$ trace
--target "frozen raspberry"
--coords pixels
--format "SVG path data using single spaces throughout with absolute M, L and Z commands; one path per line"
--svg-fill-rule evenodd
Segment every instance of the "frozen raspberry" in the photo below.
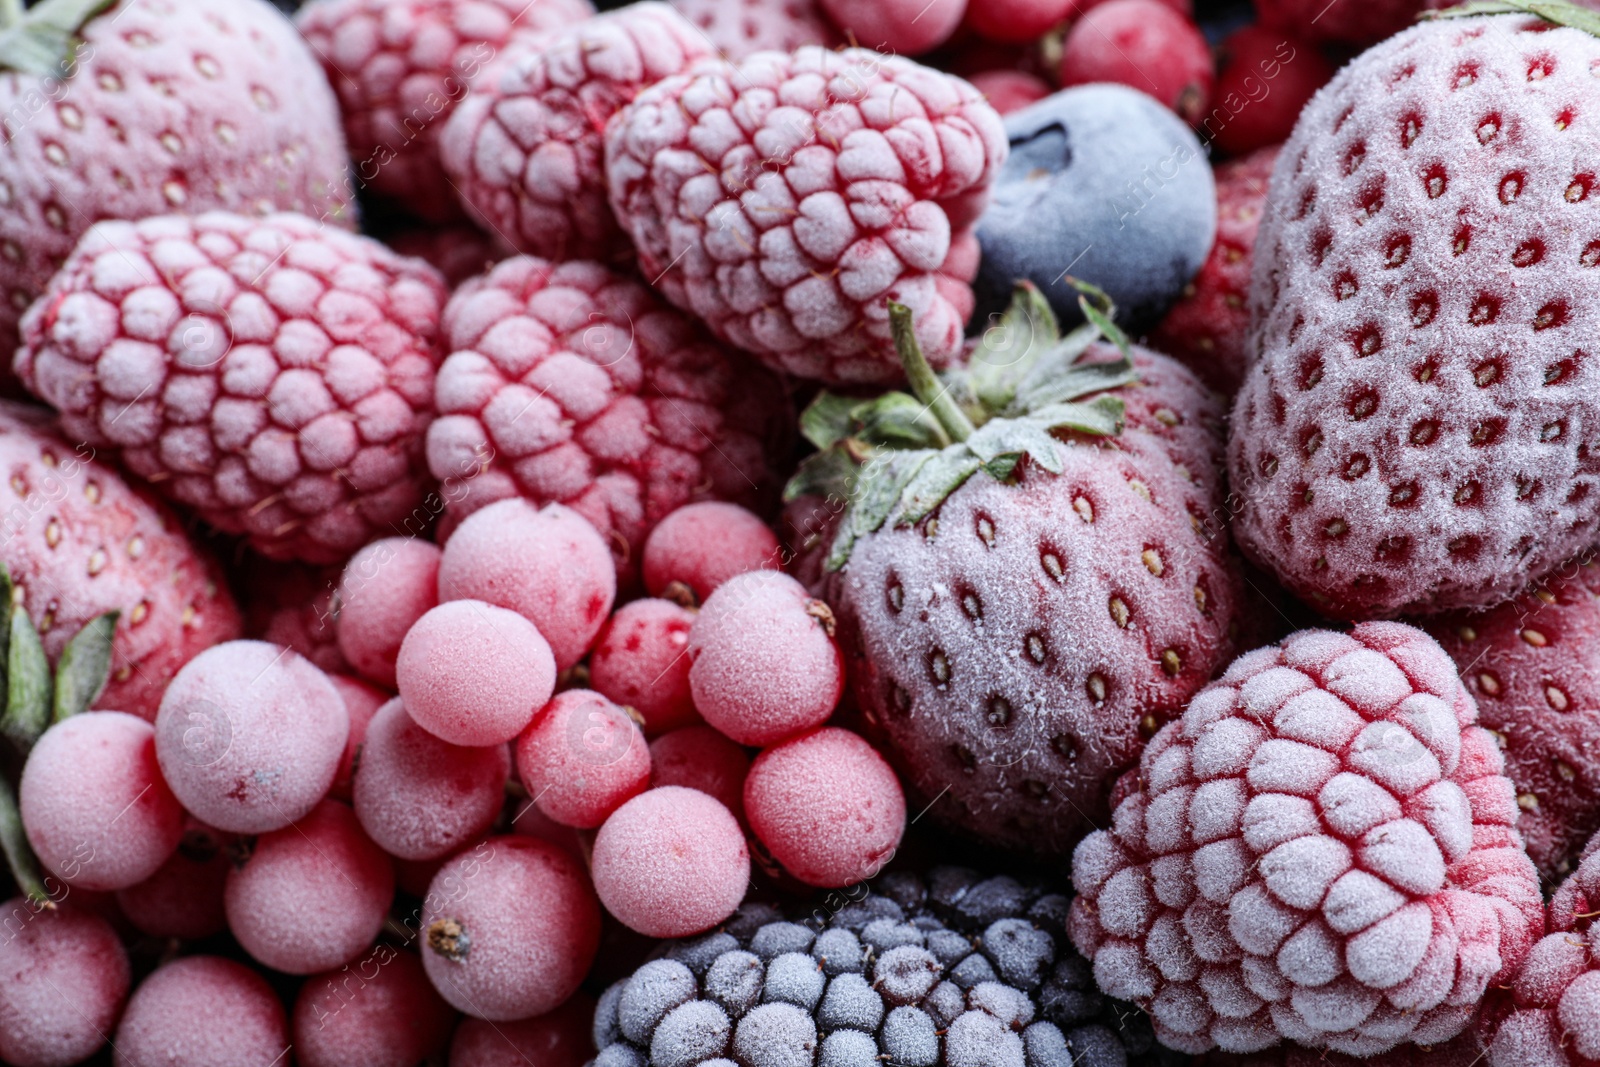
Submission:
M 742 900 L 750 877 L 750 861 L 742 829 L 727 808 L 706 793 L 678 786 L 665 786 L 648 790 L 619 807 L 602 826 L 594 841 L 590 866 L 596 890 L 607 911 L 631 929 L 650 937 L 679 937 L 702 932 L 729 918 Z
M 483 273 L 507 255 L 488 234 L 473 225 L 461 223 L 441 226 L 419 226 L 399 230 L 384 235 L 384 242 L 401 255 L 422 259 L 438 270 L 452 291 L 477 274 Z
M 152 937 L 197 940 L 222 932 L 228 926 L 223 901 L 225 883 L 238 847 L 234 837 L 190 818 L 177 848 L 165 864 L 146 880 L 118 891 L 115 897 L 119 910 L 136 929 Z
M 243 636 L 292 649 L 329 674 L 352 670 L 338 644 L 338 603 L 336 595 L 341 570 L 335 565 L 311 565 L 290 561 L 271 560 L 249 551 L 234 571 L 244 615 Z
M 689 631 L 690 684 L 698 710 L 709 724 L 737 742 L 750 745 L 769 745 L 827 721 L 838 703 L 844 686 L 843 660 L 833 639 L 834 616 L 826 604 L 810 596 L 796 580 L 780 573 L 758 569 L 726 581 L 708 600 Z
M 520 779 L 540 811 L 560 824 L 585 829 L 598 828 L 617 807 L 647 787 L 650 774 L 650 750 L 640 729 L 623 709 L 592 690 L 576 689 L 561 692 L 544 707 L 516 743 L 516 763 Z
M 0 359 L 9 366 L 18 321 L 91 224 L 105 219 L 139 219 L 172 211 L 199 213 L 218 209 L 250 214 L 295 210 L 346 228 L 354 225 L 354 193 L 346 173 L 348 159 L 336 101 L 306 44 L 271 6 L 258 0 L 167 0 L 108 9 L 56 4 L 64 67 L 46 50 L 44 77 L 18 71 L 24 52 L 9 56 L 0 90 L 0 113 L 6 114 L 6 150 L 0 169 L 5 208 L 0 224 Z M 81 46 L 65 48 L 75 35 L 81 23 Z
M 1075 0 L 970 0 L 966 5 L 964 24 L 967 28 L 992 41 L 1021 44 L 1032 43 L 1075 12 L 1075 8 L 1085 6 Z
M 308 978 L 297 996 L 291 1019 L 296 1062 L 301 1067 L 410 1067 L 443 1051 L 456 1015 L 431 986 L 417 956 L 380 943 L 353 968 L 344 968 Z
M 439 600 L 477 599 L 517 612 L 533 623 L 550 646 L 558 669 L 567 670 L 587 653 L 609 614 L 616 592 L 616 577 L 610 552 L 595 528 L 573 509 L 554 503 L 539 509 L 521 499 L 508 499 L 475 512 L 459 525 L 446 545 L 438 571 Z
M 1239 1054 L 1213 1051 L 1195 1059 L 1191 1067 L 1480 1067 L 1485 1061 L 1485 1044 L 1475 1028 L 1449 1041 L 1429 1046 L 1403 1045 L 1384 1053 L 1368 1057 L 1355 1057 L 1322 1049 L 1314 1050 L 1287 1043 L 1257 1053 Z M 1530 1067 L 1526 1062 L 1517 1067 Z
M 207 650 L 183 668 L 168 687 L 155 722 L 155 748 L 162 772 L 183 807 L 209 824 L 236 833 L 258 833 L 282 828 L 309 813 L 329 790 L 343 755 L 349 727 L 343 699 L 321 671 L 294 652 L 262 642 L 237 640 Z
M 291 1044 L 283 1006 L 264 979 L 241 964 L 215 956 L 190 956 L 165 964 L 145 979 L 132 996 L 113 1040 L 115 1067 L 144 1067 L 157 1064 L 190 1067 L 242 1067 L 257 1064 L 271 1064 L 286 1057 Z
M 1021 109 L 1049 95 L 1053 89 L 1042 79 L 1025 71 L 1011 70 L 986 70 L 971 76 L 970 82 L 1002 116 Z
M 331 673 L 329 679 L 344 701 L 349 723 L 346 745 L 329 796 L 349 802 L 354 774 L 365 738 L 367 725 L 381 707 L 391 697 L 364 682 Z
M 460 288 L 447 307 L 444 321 L 451 353 L 441 369 L 436 390 L 439 417 L 428 434 L 428 462 L 445 484 L 450 515 L 468 515 L 499 499 L 523 495 L 537 504 L 560 502 L 583 514 L 610 543 L 623 582 L 633 581 L 644 539 L 661 518 L 693 500 L 724 499 L 757 505 L 773 499 L 792 417 L 778 381 L 727 350 L 641 284 L 590 262 L 555 264 L 519 256 Z M 449 478 L 472 472 L 452 493 Z
M 561 1006 L 544 1015 L 506 1023 L 492 1023 L 468 1017 L 457 1027 L 450 1046 L 449 1067 L 526 1067 L 531 1064 L 541 1067 L 580 1067 L 593 1058 L 595 1050 L 591 1035 L 594 1001 L 580 992 Z
M 1235 393 L 1245 376 L 1252 355 L 1248 349 L 1250 276 L 1256 234 L 1267 207 L 1267 189 L 1280 149 L 1270 146 L 1241 159 L 1219 165 L 1215 172 L 1218 203 L 1216 237 L 1205 264 L 1185 288 L 1181 298 L 1152 333 L 1149 344 L 1183 362 L 1213 388 L 1225 394 Z
M 697 605 L 704 602 L 719 585 L 740 574 L 760 569 L 779 570 L 782 560 L 776 536 L 758 516 L 735 505 L 717 502 L 703 502 L 679 508 L 661 520 L 644 543 L 642 567 L 645 585 L 651 594 Z
M 47 729 L 34 745 L 22 773 L 19 794 L 22 823 L 29 842 L 43 867 L 75 888 L 112 891 L 133 885 L 155 873 L 170 858 L 182 835 L 184 814 L 157 765 L 155 731 L 146 720 L 120 712 L 93 712 L 73 716 Z
M 1576 869 L 1563 881 L 1552 896 L 1548 909 L 1549 927 L 1555 931 L 1569 931 L 1587 929 L 1600 911 L 1600 830 L 1596 831 L 1573 864 Z
M 649 785 L 653 788 L 664 786 L 681 786 L 698 790 L 718 800 L 742 823 L 744 819 L 744 784 L 752 762 L 743 748 L 709 726 L 697 725 L 675 730 L 656 738 L 650 745 L 651 769 Z
M 1283 1039 L 1358 1056 L 1377 1054 L 1404 1043 L 1434 1044 L 1454 1037 L 1471 1023 L 1488 986 L 1513 976 L 1544 926 L 1538 878 L 1515 829 L 1517 807 L 1491 734 L 1473 724 L 1477 711 L 1444 652 L 1424 634 L 1403 624 L 1362 622 L 1349 635 L 1307 630 L 1240 658 L 1149 743 L 1137 771 L 1125 777 L 1111 831 L 1094 832 L 1076 850 L 1071 931 L 1104 992 L 1146 1005 L 1164 1044 L 1187 1051 L 1258 1051 Z
M 736 61 L 760 51 L 791 52 L 805 45 L 837 46 L 841 35 L 823 14 L 817 0 L 679 0 L 670 0 L 673 7 L 690 22 L 700 29 L 716 50 L 725 58 Z
M 59 1067 L 84 1061 L 105 1042 L 120 1013 L 130 985 L 129 960 L 112 927 L 101 918 L 71 905 L 43 907 L 18 896 L 0 905 L 6 936 L 0 939 L 0 1058 L 13 1067 Z
M 374 683 L 392 689 L 396 686 L 395 661 L 405 636 L 412 626 L 438 603 L 438 572 L 442 551 L 434 544 L 415 537 L 392 537 L 378 540 L 362 548 L 347 563 L 338 581 L 338 645 L 350 667 Z
M 1268 28 L 1287 31 L 1314 41 L 1362 46 L 1374 44 L 1409 27 L 1420 12 L 1432 8 L 1453 6 L 1452 0 L 1366 0 L 1353 6 L 1340 3 L 1330 5 L 1324 0 L 1253 0 L 1261 25 Z
M 1253 24 L 1231 33 L 1222 44 L 1211 112 L 1197 124 L 1202 135 L 1230 155 L 1242 155 L 1283 142 L 1291 135 L 1301 111 L 1314 94 L 1335 75 L 1335 68 L 1311 42 Z
M 1424 22 L 1352 60 L 1306 108 L 1275 172 L 1256 248 L 1251 299 L 1255 364 L 1239 394 L 1231 426 L 1230 464 L 1239 510 L 1233 528 L 1245 551 L 1324 615 L 1353 618 L 1492 606 L 1593 542 L 1600 514 L 1595 462 L 1578 428 L 1595 418 L 1599 369 L 1584 352 L 1600 316 L 1600 236 L 1578 221 L 1588 207 L 1600 129 L 1575 120 L 1576 108 L 1600 103 L 1590 62 L 1600 63 L 1600 40 L 1582 31 L 1518 16 Z
M 384 705 L 370 722 L 352 787 L 353 807 L 364 831 L 386 852 L 402 860 L 428 860 L 447 856 L 487 831 L 503 806 L 503 795 L 511 760 L 504 744 L 474 749 L 452 745 L 424 730 L 411 719 L 399 698 Z
M 1506 773 L 1516 788 L 1519 810 L 1517 826 L 1537 867 L 1552 884 L 1570 871 L 1589 836 L 1600 829 L 1600 678 L 1590 654 L 1600 636 L 1600 567 L 1592 564 L 1563 571 L 1536 588 L 1486 613 L 1444 615 L 1428 621 L 1427 628 L 1454 659 L 1480 710 L 1479 723 L 1494 733 L 1504 754 Z
M 483 88 L 479 77 L 497 56 L 516 41 L 542 31 L 574 24 L 594 15 L 590 0 L 317 0 L 302 7 L 295 21 L 320 60 L 339 99 L 357 180 L 426 221 L 442 222 L 459 215 L 456 196 L 439 162 L 437 140 L 454 108 Z
M 479 224 L 523 252 L 557 261 L 582 258 L 609 262 L 630 260 L 633 251 L 607 204 L 602 162 L 604 124 L 645 86 L 682 70 L 713 51 L 710 39 L 664 3 L 646 1 L 511 45 L 477 91 L 464 98 L 439 137 L 440 159 L 464 207 Z
M 632 708 L 643 719 L 642 728 L 648 737 L 701 722 L 689 686 L 688 636 L 695 614 L 668 600 L 643 599 L 621 606 L 601 631 L 589 661 L 590 685 L 615 703 Z
M 445 283 L 425 262 L 401 258 L 374 240 L 328 229 L 303 215 L 279 214 L 257 219 L 215 211 L 195 218 L 168 216 L 99 224 L 88 232 L 25 319 L 16 371 L 29 389 L 58 408 L 66 432 L 111 454 L 173 501 L 189 506 L 219 530 L 246 535 L 268 557 L 340 562 L 375 534 L 406 521 L 422 502 L 427 478 L 421 450 L 430 412 Z
M 800 377 L 843 383 L 884 383 L 900 378 L 885 304 L 890 298 L 914 309 L 919 339 L 935 366 L 958 355 L 978 258 L 973 229 L 1008 148 L 1000 117 L 969 84 L 902 58 L 856 49 L 805 47 L 787 56 L 762 52 L 736 65 L 710 60 L 648 88 L 607 127 L 606 168 L 612 207 L 637 246 L 642 272 L 675 304 L 702 317 L 716 334 L 772 367 Z
M 808 885 L 835 889 L 875 876 L 892 857 L 906 826 L 906 806 L 903 792 L 893 770 L 865 740 L 847 730 L 831 727 L 809 732 L 764 751 L 752 765 L 744 787 L 744 809 L 755 834 L 787 872 Z
M 290 826 L 258 837 L 248 856 L 228 875 L 224 899 L 229 926 L 242 947 L 264 965 L 289 974 L 309 974 L 342 966 L 355 960 L 369 947 L 381 928 L 394 896 L 394 875 L 388 856 L 364 834 L 354 814 L 347 806 L 329 799 Z
M 932 50 L 949 39 L 960 25 L 968 6 L 967 0 L 819 0 L 820 7 L 851 42 L 886 55 L 918 55 Z
M 520 734 L 555 691 L 556 669 L 549 645 L 532 623 L 518 613 L 476 600 L 453 600 L 432 609 L 409 630 L 400 651 L 396 669 L 399 691 L 414 722 L 451 744 L 477 747 L 503 744 Z
M 1192 21 L 1161 0 L 1113 0 L 1099 5 L 1074 24 L 1063 45 L 1059 73 L 1060 83 L 1066 87 L 1102 82 L 1123 84 L 1151 95 L 1192 125 L 1200 124 L 1210 108 L 1215 71 L 1208 44 Z
M 555 1009 L 575 992 L 598 951 L 601 912 L 581 863 L 569 853 L 546 842 L 514 835 L 490 838 L 450 860 L 434 879 L 422 915 L 425 944 L 421 951 L 427 975 L 448 1003 L 469 1016 L 496 1022 L 523 1019 Z

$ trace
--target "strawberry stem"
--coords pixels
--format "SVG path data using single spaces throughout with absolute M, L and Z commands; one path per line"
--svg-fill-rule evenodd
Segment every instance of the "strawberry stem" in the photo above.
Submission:
M 36 859 L 26 838 L 15 793 L 10 782 L 0 778 L 0 846 L 17 887 L 28 899 L 41 906 L 54 907 L 40 875 Z
M 965 442 L 975 431 L 975 427 L 950 394 L 948 387 L 939 379 L 928 363 L 915 337 L 912 310 L 906 306 L 892 301 L 887 304 L 897 353 L 914 395 L 930 410 L 953 442 Z

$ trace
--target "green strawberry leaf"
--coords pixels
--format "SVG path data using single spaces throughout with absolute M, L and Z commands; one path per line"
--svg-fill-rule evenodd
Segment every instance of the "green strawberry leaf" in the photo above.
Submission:
M 858 414 L 860 429 L 858 436 L 871 444 L 897 448 L 922 449 L 939 449 L 951 443 L 949 436 L 932 413 L 929 406 L 902 392 L 889 392 L 860 410 Z
M 925 517 L 981 468 L 982 464 L 969 447 L 962 444 L 952 446 L 934 454 L 920 466 L 900 496 L 900 507 L 895 517 L 895 525 L 901 527 L 913 526 Z
M 1419 17 L 1425 19 L 1449 19 L 1491 15 L 1520 13 L 1534 15 L 1554 24 L 1578 29 L 1600 38 L 1600 13 L 1566 0 L 1469 0 L 1446 10 L 1425 12 Z
M 838 571 L 847 561 L 856 541 L 862 536 L 879 530 L 900 501 L 902 493 L 921 467 L 938 453 L 925 450 L 897 452 L 887 450 L 873 456 L 861 469 L 857 479 L 852 503 L 844 516 L 825 565 L 828 571 Z
M 27 840 L 21 819 L 17 797 L 10 782 L 0 776 L 0 847 L 17 887 L 37 906 L 53 906 L 40 874 L 37 860 Z
M 791 501 L 804 496 L 818 496 L 827 498 L 848 499 L 855 486 L 859 465 L 844 447 L 839 446 L 805 457 L 784 489 L 784 501 Z
M 47 0 L 17 14 L 17 3 L 7 0 L 0 10 L 0 68 L 65 81 L 73 72 L 80 29 L 91 19 L 113 6 L 118 0 Z
M 53 721 L 58 722 L 88 710 L 103 691 L 109 679 L 114 631 L 120 612 L 112 611 L 100 615 L 91 620 L 67 643 L 58 659 L 54 691 Z
M 0 733 L 10 739 L 20 752 L 26 753 L 49 725 L 51 684 L 50 667 L 38 634 L 27 612 L 19 608 L 11 613 L 6 674 L 7 700 L 5 712 L 0 718 Z
M 1114 437 L 1120 434 L 1124 424 L 1125 404 L 1121 397 L 1105 395 L 1084 403 L 1064 403 L 1054 405 L 1035 411 L 1029 420 L 1050 429 L 1063 429 L 1096 436 Z
M 979 429 L 967 443 L 969 450 L 986 467 L 1001 457 L 1027 455 L 1039 466 L 1053 473 L 1060 473 L 1064 469 L 1057 444 L 1046 427 L 1030 419 L 1002 419 L 993 421 Z M 1009 467 L 1016 466 L 1014 459 Z M 1007 478 L 1011 468 L 1002 468 L 1007 470 Z
M 851 434 L 856 426 L 855 410 L 864 403 L 861 399 L 836 395 L 825 391 L 818 394 L 800 415 L 799 424 L 802 436 L 819 450 L 827 450 Z
M 1031 374 L 1042 354 L 1056 344 L 1060 335 L 1059 324 L 1048 301 L 1031 282 L 1016 285 L 1011 305 L 980 336 L 969 357 L 968 383 L 975 401 L 989 412 L 1003 411 L 1015 398 L 1019 384 Z

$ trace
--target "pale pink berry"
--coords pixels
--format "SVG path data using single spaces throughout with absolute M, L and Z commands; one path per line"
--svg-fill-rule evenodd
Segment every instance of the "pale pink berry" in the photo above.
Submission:
M 646 589 L 654 596 L 682 599 L 682 590 L 692 594 L 693 603 L 703 603 L 722 582 L 745 572 L 761 569 L 778 570 L 783 560 L 775 533 L 756 515 L 737 505 L 719 502 L 705 502 L 686 505 L 663 518 L 644 543 L 642 568 Z
M 346 745 L 329 796 L 349 803 L 354 773 L 365 738 L 368 723 L 390 696 L 364 682 L 338 674 L 329 674 L 329 679 L 343 699 L 349 721 L 349 729 Z
M 505 1023 L 492 1023 L 472 1018 L 464 1019 L 456 1030 L 450 1046 L 449 1067 L 565 1067 L 583 1067 L 595 1054 L 592 1026 L 595 1002 L 580 991 L 561 1006 L 543 1015 Z
M 443 1050 L 457 1016 L 432 987 L 417 956 L 380 942 L 354 964 L 307 978 L 297 997 L 291 1017 L 295 1062 L 302 1067 L 411 1067 Z
M 998 69 L 985 71 L 970 76 L 971 83 L 1002 116 L 1018 110 L 1047 96 L 1052 92 L 1050 85 L 1036 75 L 1017 70 Z
M 72 886 L 92 890 L 115 890 L 138 883 L 156 872 L 172 854 L 182 836 L 184 813 L 161 773 L 156 754 L 155 731 L 145 720 L 120 712 L 88 712 L 55 724 L 38 739 L 23 770 L 19 792 L 22 821 L 28 840 L 44 868 Z
M 675 730 L 656 738 L 650 745 L 651 768 L 650 787 L 681 786 L 698 790 L 719 800 L 737 819 L 744 820 L 743 790 L 752 761 L 743 748 L 709 726 L 695 725 Z
M 650 772 L 649 747 L 640 729 L 622 708 L 594 691 L 578 689 L 561 692 L 543 708 L 516 743 L 516 760 L 519 776 L 540 811 L 558 823 L 584 829 L 598 828 L 619 805 L 647 788 Z
M 183 808 L 211 825 L 237 833 L 259 833 L 281 828 L 309 813 L 330 789 L 345 749 L 349 727 L 344 701 L 325 674 L 298 654 L 263 642 L 236 641 L 218 645 L 196 657 L 179 672 L 165 693 L 155 723 L 155 747 L 161 770 Z
M 650 937 L 681 937 L 706 931 L 730 916 L 743 899 L 750 874 L 750 858 L 739 823 L 723 804 L 701 791 L 675 786 L 666 786 L 647 791 L 619 807 L 601 828 L 595 839 L 590 864 L 596 890 L 607 911 L 629 928 Z
M 261 976 L 240 963 L 214 956 L 190 956 L 163 965 L 142 982 L 128 1003 L 113 1041 L 115 1067 L 150 1067 L 157 1064 L 187 1067 L 251 1067 L 278 1063 L 286 1057 L 291 1045 L 284 1009 L 276 994 Z
M 396 686 L 395 661 L 404 637 L 417 620 L 438 603 L 438 573 L 442 552 L 436 545 L 415 537 L 392 537 L 378 540 L 362 548 L 347 563 L 338 583 L 338 646 L 351 667 L 369 681 L 392 690 Z
M 844 685 L 843 661 L 832 637 L 833 617 L 826 604 L 811 597 L 797 581 L 778 572 L 752 571 L 727 581 L 709 598 L 690 629 L 690 683 L 696 705 L 706 722 L 737 742 L 750 745 L 769 745 L 826 722 L 838 703 Z
M 342 966 L 358 957 L 379 933 L 394 895 L 394 876 L 389 857 L 367 837 L 350 808 L 329 799 L 289 827 L 259 836 L 246 859 L 227 877 L 224 900 L 229 927 L 243 948 L 264 965 L 289 974 L 307 974 Z
M 689 685 L 688 635 L 695 614 L 668 600 L 642 599 L 625 604 L 614 613 L 601 632 L 589 660 L 591 687 L 616 703 L 634 709 L 642 719 L 647 737 L 699 722 Z
M 61 1067 L 83 1061 L 104 1044 L 121 1011 L 130 986 L 130 962 L 112 927 L 103 919 L 70 904 L 41 906 L 19 896 L 0 904 L 0 924 L 6 932 L 0 939 L 0 1059 L 13 1067 Z
M 144 881 L 117 891 L 115 899 L 120 912 L 137 930 L 154 938 L 196 940 L 219 934 L 228 927 L 223 900 L 225 882 L 240 848 L 235 836 L 209 827 L 190 816 L 177 849 L 161 868 Z
M 402 860 L 428 860 L 446 856 L 487 831 L 501 809 L 511 761 L 505 745 L 469 749 L 447 743 L 418 726 L 407 713 L 402 699 L 390 700 L 370 721 L 352 788 L 354 810 L 365 832 L 386 852 Z
M 507 499 L 473 513 L 455 530 L 445 547 L 438 574 L 440 600 L 477 599 L 517 612 L 533 623 L 549 644 L 559 670 L 565 670 L 579 661 L 590 647 L 609 614 L 616 592 L 616 578 L 609 550 L 593 526 L 574 510 L 555 503 L 540 509 L 521 499 Z
M 856 733 L 829 726 L 791 739 L 762 752 L 752 765 L 744 786 L 744 811 L 755 834 L 787 872 L 808 885 L 837 889 L 875 876 L 893 856 L 906 826 L 906 802 L 900 783 L 883 757 Z
M 949 39 L 960 25 L 969 0 L 823 0 L 819 0 L 821 8 L 852 42 L 888 55 L 918 55 L 934 49 Z M 990 0 L 972 0 L 980 5 Z
M 701 30 L 718 52 L 729 60 L 739 60 L 759 51 L 789 52 L 806 45 L 835 46 L 843 42 L 840 33 L 825 17 L 817 0 L 669 0 L 676 10 Z
M 449 861 L 434 878 L 422 913 L 424 936 L 423 963 L 429 977 L 446 1001 L 467 1015 L 496 1022 L 523 1019 L 550 1011 L 574 994 L 595 957 L 600 938 L 600 909 L 581 863 L 569 853 L 546 842 L 518 835 L 491 837 Z
M 476 600 L 452 600 L 430 610 L 409 631 L 399 653 L 396 671 L 399 691 L 414 722 L 451 744 L 467 746 L 501 745 L 520 734 L 555 691 L 556 669 L 550 647 L 533 624 L 515 612 Z

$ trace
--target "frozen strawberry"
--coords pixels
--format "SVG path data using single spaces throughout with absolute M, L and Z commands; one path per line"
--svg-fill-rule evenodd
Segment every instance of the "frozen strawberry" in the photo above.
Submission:
M 1352 618 L 1487 607 L 1593 542 L 1600 519 L 1599 465 L 1583 430 L 1595 417 L 1597 368 L 1584 351 L 1600 312 L 1600 233 L 1586 224 L 1600 129 L 1576 119 L 1583 107 L 1600 105 L 1600 85 L 1589 72 L 1600 56 L 1597 37 L 1526 15 L 1430 21 L 1405 32 L 1353 60 L 1307 107 L 1275 170 L 1256 248 L 1251 302 L 1256 360 L 1235 405 L 1230 448 L 1231 483 L 1242 506 L 1233 526 L 1242 547 L 1285 585 L 1327 615 Z
M 428 432 L 429 466 L 444 481 L 450 515 L 466 516 L 497 500 L 520 496 L 539 504 L 564 503 L 588 519 L 611 544 L 622 581 L 634 582 L 643 541 L 658 520 L 690 501 L 719 498 L 757 506 L 775 497 L 778 466 L 788 442 L 789 409 L 778 380 L 730 352 L 640 283 L 591 262 L 552 263 L 518 256 L 458 289 L 443 318 L 450 355 L 442 365 L 434 394 L 439 416 Z
M 437 136 L 458 104 L 479 88 L 479 77 L 500 53 L 518 39 L 582 21 L 594 14 L 590 0 L 317 0 L 302 7 L 295 21 L 321 62 L 338 97 L 358 181 L 421 218 L 439 223 L 459 216 L 458 200 L 438 161 Z
M 800 468 L 789 493 L 850 502 L 828 543 L 826 594 L 836 613 L 855 700 L 930 818 L 1006 848 L 1061 854 L 1109 810 L 1107 795 L 1116 776 L 1137 760 L 1144 742 L 1232 657 L 1241 604 L 1240 579 L 1226 543 L 1218 404 L 1186 369 L 1157 353 L 1096 342 L 1092 326 L 1063 342 L 1044 296 L 1028 285 L 1007 317 L 984 333 L 965 370 L 936 379 L 907 344 L 907 365 L 921 402 L 897 393 L 869 402 L 823 395 L 807 411 L 808 434 L 823 452 Z M 1100 296 L 1083 304 L 1125 345 Z
M 277 11 L 262 0 L 169 0 L 93 5 L 57 1 L 33 5 L 21 19 L 41 47 L 9 50 L 0 81 L 6 147 L 0 172 L 0 358 L 13 351 L 16 324 L 91 224 L 106 219 L 138 219 L 171 211 L 196 213 L 219 209 L 251 214 L 294 210 L 345 228 L 354 225 L 353 190 L 346 174 L 347 156 L 335 99 L 309 48 Z
M 633 250 L 608 207 L 602 165 L 604 124 L 645 86 L 684 69 L 714 51 L 708 37 L 665 4 L 648 0 L 510 46 L 479 89 L 461 101 L 439 139 L 440 159 L 464 207 L 474 220 L 520 251 L 553 260 L 627 261 Z
M 266 556 L 338 563 L 375 535 L 403 525 L 422 504 L 427 480 L 421 444 L 429 420 L 444 286 L 438 273 L 421 261 L 404 259 L 371 239 L 332 230 L 303 215 L 281 214 L 258 218 L 215 212 L 193 218 L 175 215 L 100 224 L 88 232 L 26 319 L 15 369 L 29 389 L 59 408 L 66 432 L 114 455 L 168 498 L 188 506 L 220 530 L 244 535 Z
M 674 9 L 701 30 L 716 50 L 729 60 L 740 60 L 758 51 L 790 52 L 805 45 L 836 46 L 840 41 L 840 34 L 824 15 L 816 0 L 670 0 Z
M 1236 391 L 1245 376 L 1250 358 L 1248 346 L 1249 313 L 1248 304 L 1255 237 L 1267 207 L 1267 189 L 1280 149 L 1271 147 L 1216 167 L 1217 213 L 1217 237 L 1206 260 L 1177 303 L 1150 336 L 1152 346 L 1179 359 L 1215 389 L 1228 395 Z
M 1240 658 L 1152 741 L 1122 787 L 1110 830 L 1092 833 L 1075 851 L 1070 932 L 1104 992 L 1147 1007 L 1163 1044 L 1185 1051 L 1259 1051 L 1282 1040 L 1366 1057 L 1408 1043 L 1444 1042 L 1471 1026 L 1488 987 L 1513 978 L 1545 926 L 1538 878 L 1515 828 L 1517 806 L 1492 735 L 1474 724 L 1476 709 L 1448 657 L 1425 633 L 1397 623 L 1367 622 L 1347 635 L 1309 629 Z
M 1059 72 L 1060 83 L 1066 87 L 1103 82 L 1119 83 L 1152 95 L 1192 125 L 1198 125 L 1209 110 L 1215 72 L 1208 44 L 1192 21 L 1161 0 L 1113 0 L 1099 5 L 1075 23 L 1063 43 Z
M 1336 69 L 1309 41 L 1253 24 L 1231 33 L 1222 43 L 1212 109 L 1197 125 L 1201 133 L 1229 155 L 1244 155 L 1288 139 L 1303 108 L 1319 88 L 1332 78 Z
M 648 88 L 607 127 L 606 168 L 611 203 L 623 228 L 636 243 L 642 273 L 675 304 L 700 316 L 717 335 L 784 373 L 835 383 L 882 383 L 899 378 L 884 301 L 892 299 L 912 307 L 929 361 L 942 367 L 958 354 L 978 258 L 972 231 L 1008 147 L 999 116 L 968 83 L 901 58 L 856 48 L 837 52 L 807 46 L 787 56 L 764 52 L 736 65 L 713 59 Z

